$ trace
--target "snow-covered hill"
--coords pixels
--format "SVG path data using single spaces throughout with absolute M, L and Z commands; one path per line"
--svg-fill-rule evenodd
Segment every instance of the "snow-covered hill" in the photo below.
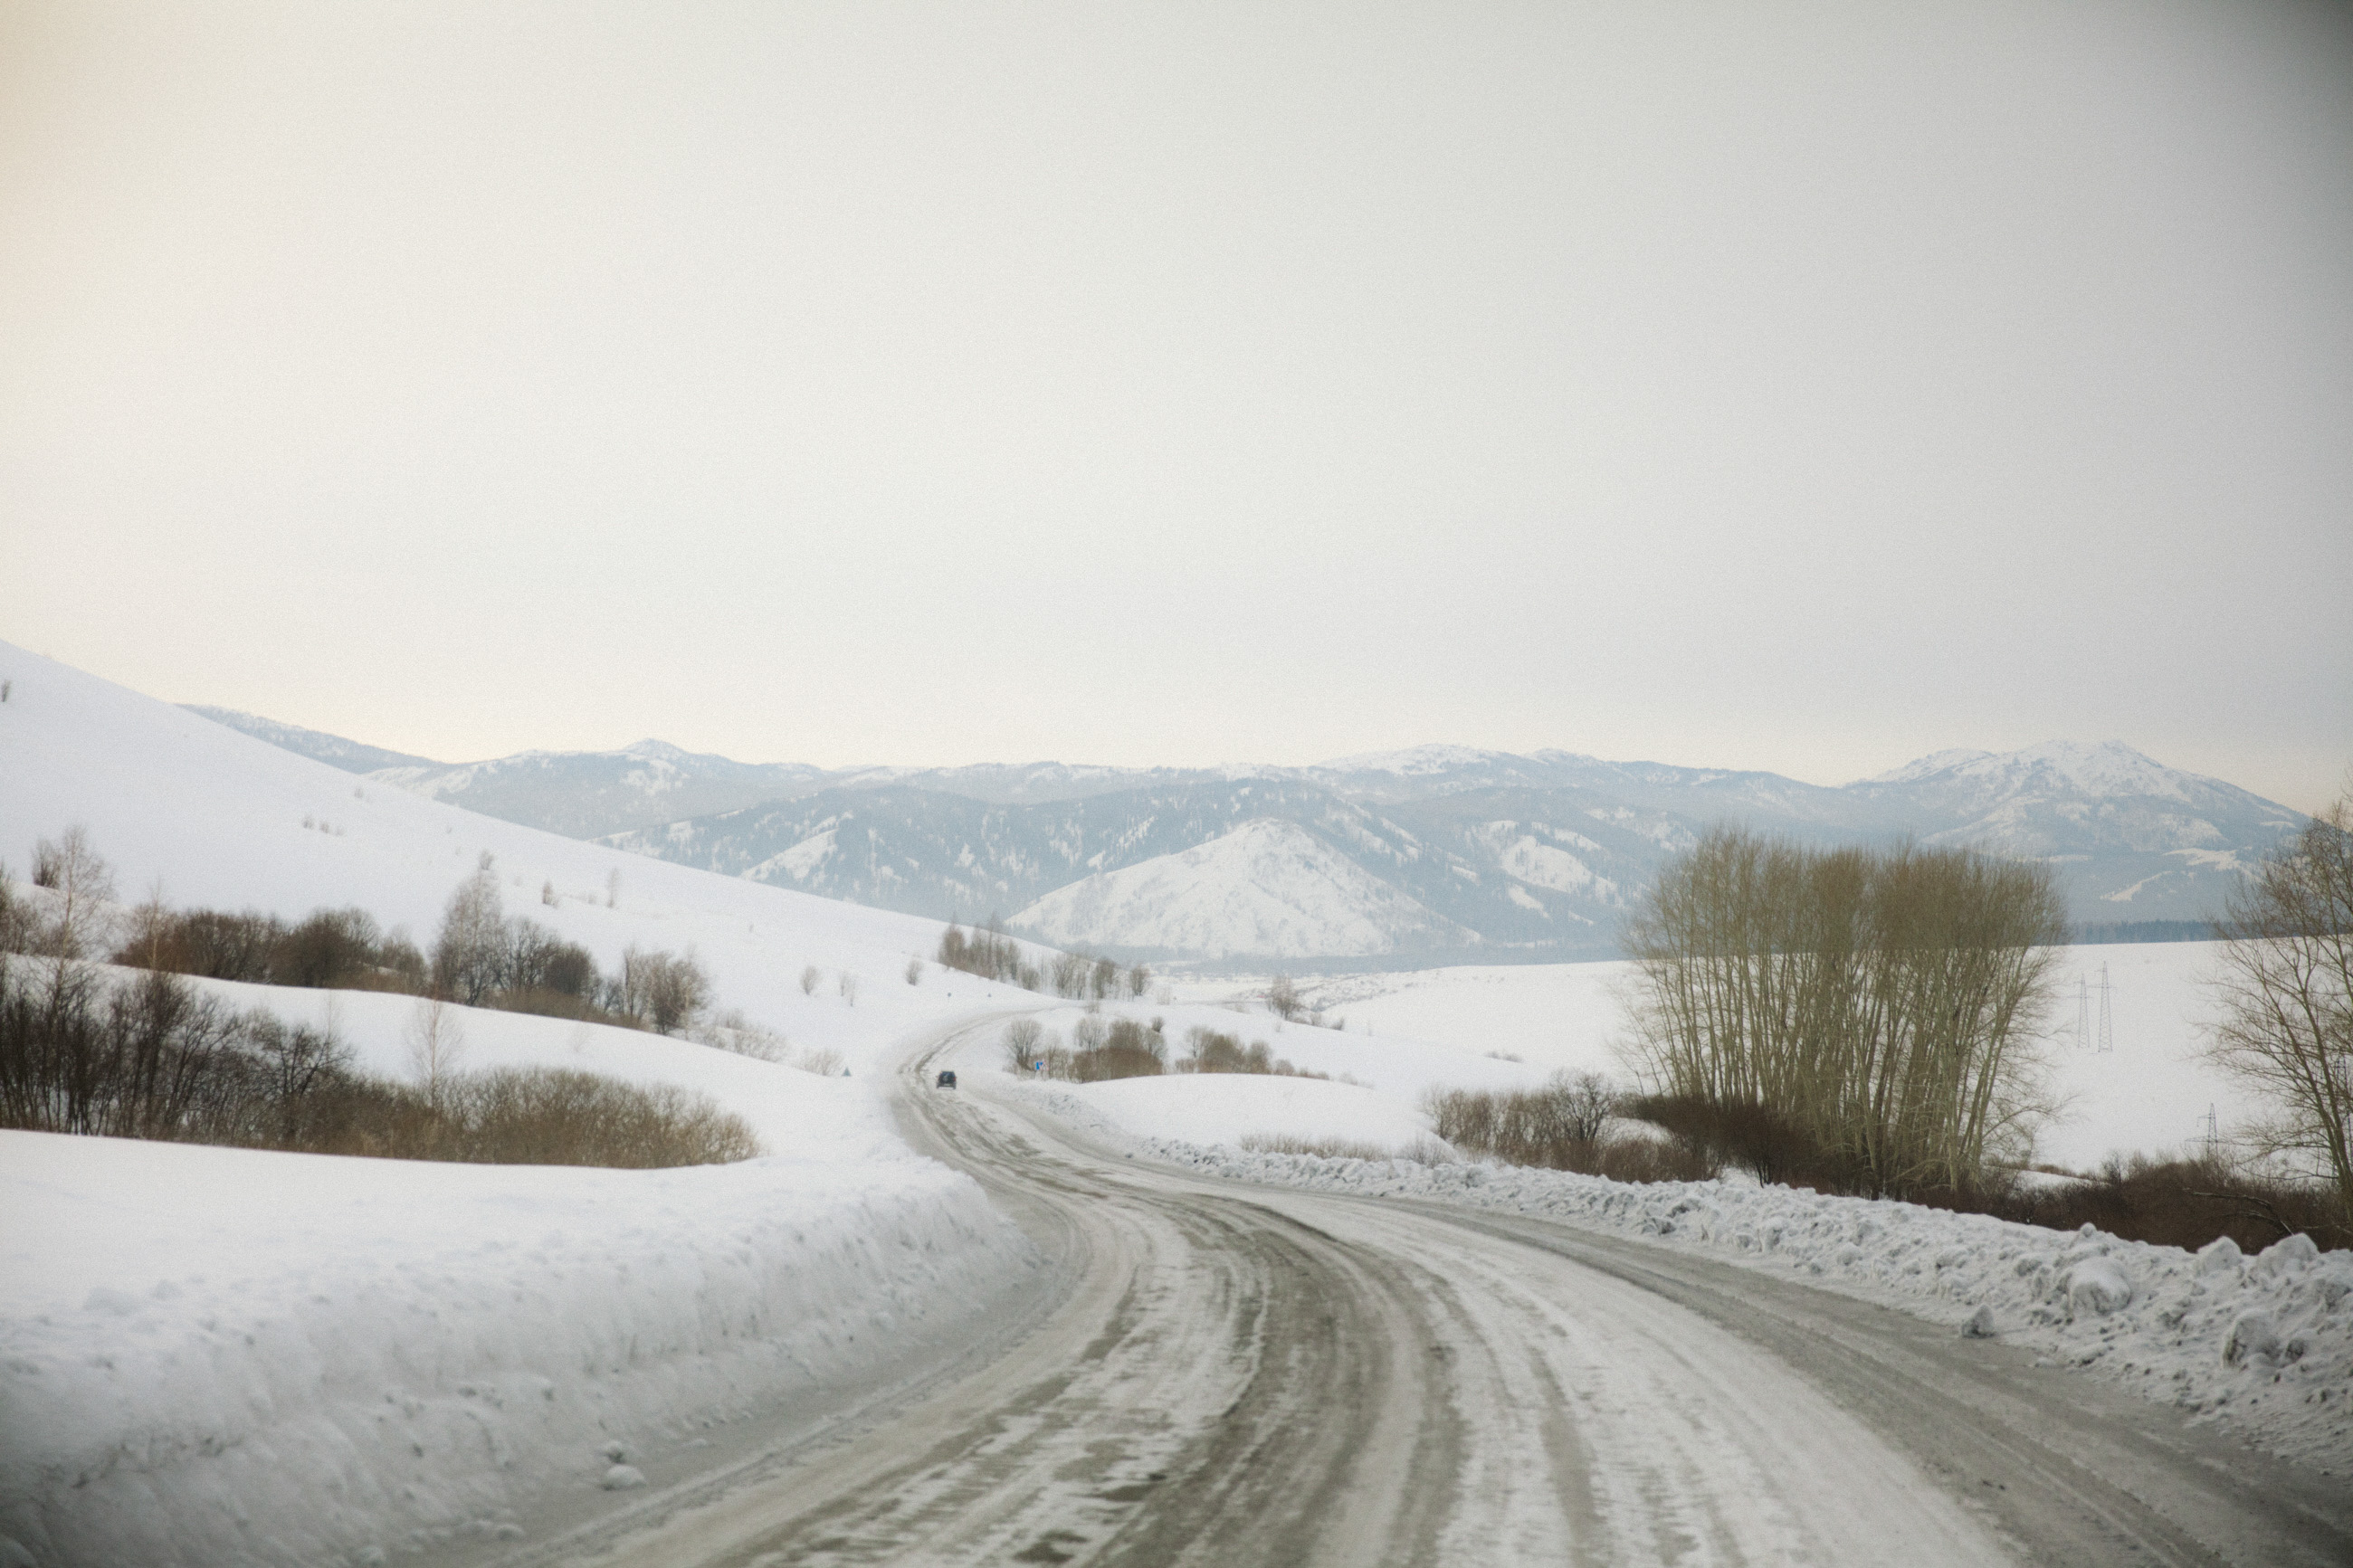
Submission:
M 1168 950 L 1220 958 L 1244 954 L 1289 959 L 1333 952 L 1372 953 L 1476 943 L 1477 936 L 1441 918 L 1292 822 L 1261 817 L 1198 847 L 1085 878 L 1018 911 L 1012 923 L 1060 946 Z
M 0 708 L 0 861 L 24 876 L 36 841 L 79 823 L 114 868 L 126 900 L 157 890 L 173 905 L 255 909 L 296 919 L 317 908 L 356 904 L 428 945 L 451 890 L 489 855 L 511 912 L 525 913 L 587 949 L 608 969 L 629 944 L 694 952 L 714 978 L 721 1001 L 796 1037 L 865 1052 L 913 1020 L 938 1016 L 944 994 L 896 980 L 909 957 L 935 950 L 940 922 L 837 901 L 635 855 L 481 816 L 339 771 L 14 647 L 0 645 L 12 695 Z M 845 1031 L 797 985 L 807 965 L 820 967 L 839 1013 L 839 973 L 861 974 L 860 1026 Z

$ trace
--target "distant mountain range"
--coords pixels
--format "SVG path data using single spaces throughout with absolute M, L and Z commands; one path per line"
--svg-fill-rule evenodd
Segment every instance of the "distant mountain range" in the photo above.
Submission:
M 2149 930 L 2211 918 L 2245 866 L 2303 823 L 2299 813 L 2220 781 L 2165 767 L 2122 743 L 2053 742 L 2014 752 L 1947 752 L 1836 789 L 1767 773 L 1615 762 L 1554 750 L 1523 755 L 1436 745 L 1298 768 L 1126 769 L 1042 763 L 934 769 L 750 764 L 650 742 L 607 752 L 532 752 L 465 765 L 444 764 L 223 710 L 193 710 L 301 754 L 470 810 L 698 867 L 934 918 L 1004 916 L 1009 927 L 1048 942 L 1135 957 L 1333 965 L 1578 958 L 1610 954 L 1621 915 L 1662 862 L 1713 823 L 1732 819 L 1819 844 L 1883 841 L 1900 836 L 2052 863 L 2081 925 Z

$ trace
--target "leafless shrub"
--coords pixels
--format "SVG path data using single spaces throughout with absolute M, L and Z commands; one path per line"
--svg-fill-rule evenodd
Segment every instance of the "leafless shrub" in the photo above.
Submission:
M 815 964 L 804 966 L 799 978 L 800 988 L 805 995 L 812 995 L 821 979 L 821 972 Z
M 696 1043 L 771 1063 L 784 1063 L 791 1053 L 786 1035 L 751 1021 L 739 1010 L 730 1009 L 691 1026 L 686 1034 Z
M 33 885 L 49 890 L 51 913 L 39 942 L 42 951 L 62 963 L 93 957 L 106 951 L 116 920 L 114 879 L 111 867 L 96 851 L 84 826 L 75 826 L 65 830 L 57 840 L 37 840 L 33 863 Z
M 1298 1020 L 1305 1010 L 1304 1004 L 1292 977 L 1286 974 L 1277 974 L 1270 984 L 1267 999 L 1269 1008 L 1286 1022 Z
M 1003 1032 L 1002 1041 L 1013 1071 L 1025 1073 L 1033 1070 L 1033 1064 L 1039 1059 L 1037 1054 L 1043 1033 L 1042 1025 L 1034 1017 L 1019 1017 L 1009 1022 Z
M 1457 1147 L 1474 1150 L 1511 1163 L 1581 1170 L 1591 1169 L 1598 1160 L 1603 1126 L 1616 1109 L 1617 1094 L 1606 1079 L 1590 1073 L 1560 1073 L 1545 1085 L 1533 1089 L 1490 1091 L 1457 1089 L 1434 1091 L 1424 1100 L 1440 1137 Z
M 1184 1073 L 1210 1074 L 1249 1074 L 1327 1079 L 1331 1075 L 1299 1068 L 1286 1058 L 1276 1058 L 1263 1040 L 1244 1046 L 1238 1036 L 1197 1026 L 1186 1031 L 1186 1053 L 1174 1063 L 1174 1070 Z
M 691 953 L 681 956 L 663 951 L 643 952 L 632 945 L 625 950 L 613 1010 L 649 1025 L 657 1033 L 674 1034 L 690 1025 L 708 1004 L 712 994 L 711 980 Z
M 403 1030 L 415 1081 L 429 1106 L 439 1108 L 446 1086 L 454 1076 L 466 1050 L 463 1026 L 453 1006 L 438 995 L 418 998 Z
M 1079 998 L 1085 995 L 1088 977 L 1092 970 L 1092 963 L 1085 954 L 1074 952 L 1062 952 L 1055 954 L 1048 964 L 1049 981 L 1055 994 L 1068 998 Z
M 2011 1173 L 1968 1190 L 1925 1188 L 1911 1194 L 1910 1201 L 1935 1207 L 1982 1214 L 2071 1232 L 2088 1223 L 2122 1239 L 2196 1250 L 2224 1235 L 2251 1253 L 2291 1235 L 2305 1234 L 2323 1248 L 2353 1248 L 2353 1230 L 2339 1218 L 2330 1188 L 2216 1152 L 2191 1159 L 2160 1160 L 2140 1155 L 2112 1157 L 2093 1175 L 2059 1183 L 2027 1184 Z
M 792 1065 L 802 1070 L 822 1077 L 839 1077 L 844 1069 L 844 1059 L 839 1051 L 829 1048 L 816 1048 L 803 1051 L 793 1059 Z
M 845 969 L 839 973 L 837 981 L 838 994 L 849 1005 L 854 1007 L 859 991 L 859 978 L 855 973 Z
M 32 941 L 32 915 L 25 901 L 16 894 L 5 863 L 0 863 L 0 962 L 5 962 L 5 954 L 26 951 Z
M 911 986 L 919 984 L 923 970 L 923 961 L 919 958 L 910 957 L 904 971 L 905 983 Z
M 632 1086 L 575 1070 L 510 1068 L 468 1079 L 455 1089 L 438 1132 L 445 1142 L 440 1158 L 482 1163 L 603 1166 L 646 1169 L 725 1163 L 754 1157 L 762 1151 L 747 1124 L 704 1096 L 667 1085 Z

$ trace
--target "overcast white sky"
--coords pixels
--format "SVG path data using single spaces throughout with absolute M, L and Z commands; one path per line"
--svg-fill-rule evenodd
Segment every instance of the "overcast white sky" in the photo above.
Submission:
M 758 761 L 1284 763 L 1431 741 L 1764 768 L 1833 784 L 1941 748 L 2110 738 L 2311 809 L 2353 763 L 2353 28 L 2345 8 L 2256 5 L 1265 5 L 5 6 L 0 20 L 0 635 L 161 697 L 234 706 L 446 760 L 660 738 Z

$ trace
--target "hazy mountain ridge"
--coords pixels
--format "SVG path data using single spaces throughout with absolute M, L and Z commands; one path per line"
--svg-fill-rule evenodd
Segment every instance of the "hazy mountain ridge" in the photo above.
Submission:
M 456 766 L 411 760 L 370 775 L 468 808 L 671 860 L 864 904 L 942 918 L 1001 914 L 1036 934 L 1138 955 L 1250 954 L 1249 939 L 1280 942 L 1263 957 L 1459 958 L 1468 952 L 1578 958 L 1612 952 L 1618 921 L 1664 858 L 1723 819 L 1824 844 L 1911 837 L 1926 845 L 1965 845 L 2052 863 L 2079 922 L 2198 921 L 2213 913 L 2244 866 L 2303 820 L 2295 812 L 2223 782 L 2168 768 L 2120 743 L 2052 742 L 2010 753 L 1949 750 L 1843 786 L 1812 785 L 1768 773 L 1611 761 L 1556 749 L 1523 755 L 1455 746 L 1425 746 L 1295 768 L 1132 769 L 1047 763 L 931 768 L 748 764 L 649 742 L 607 752 L 537 752 Z M 350 769 L 376 749 L 239 714 L 237 728 Z M 1323 955 L 1298 948 L 1317 939 L 1351 944 Z

